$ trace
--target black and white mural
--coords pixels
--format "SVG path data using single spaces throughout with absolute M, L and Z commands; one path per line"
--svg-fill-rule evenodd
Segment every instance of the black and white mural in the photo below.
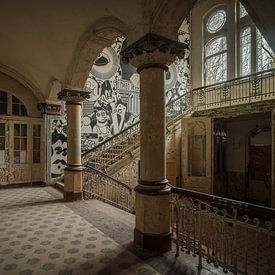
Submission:
M 82 151 L 86 151 L 103 142 L 114 135 L 119 133 L 134 123 L 139 120 L 139 76 L 134 67 L 129 64 L 127 65 L 123 64 L 120 59 L 120 52 L 125 42 L 124 37 L 118 37 L 111 47 L 105 48 L 95 61 L 85 85 L 84 89 L 91 93 L 90 99 L 83 102 L 82 123 Z M 185 58 L 181 60 L 177 60 L 170 66 L 166 76 L 165 88 L 167 103 L 172 101 L 183 95 L 189 90 L 190 86 L 189 52 L 187 52 Z M 51 124 L 51 137 L 52 141 L 51 168 L 52 179 L 60 177 L 66 164 L 67 147 L 66 138 L 66 118 L 52 119 Z M 179 30 L 179 41 L 190 44 L 189 23 L 186 19 Z

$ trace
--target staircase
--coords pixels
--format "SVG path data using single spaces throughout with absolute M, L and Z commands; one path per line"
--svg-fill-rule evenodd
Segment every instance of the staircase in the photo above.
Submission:
M 117 166 L 121 161 L 125 165 L 125 159 L 127 159 L 128 153 L 139 150 L 140 142 L 140 122 L 135 123 L 123 131 L 82 154 L 82 162 L 85 168 L 83 174 L 83 193 L 85 199 L 96 198 L 131 213 L 134 213 L 134 193 L 132 189 L 124 183 L 108 175 L 108 171 L 113 167 L 117 168 Z M 187 115 L 187 95 L 183 95 L 170 102 L 166 106 L 166 111 L 167 129 L 168 135 L 173 132 L 168 129 L 179 122 L 182 117 Z
M 88 165 L 91 167 L 106 173 L 108 173 L 108 169 L 113 165 L 124 158 L 129 153 L 138 148 L 140 144 L 139 136 L 140 132 L 140 122 L 135 123 L 121 132 L 108 139 L 90 150 L 87 151 L 82 154 L 82 161 L 84 165 Z M 186 95 L 183 95 L 170 102 L 166 105 L 167 123 L 167 128 L 182 118 L 186 111 Z

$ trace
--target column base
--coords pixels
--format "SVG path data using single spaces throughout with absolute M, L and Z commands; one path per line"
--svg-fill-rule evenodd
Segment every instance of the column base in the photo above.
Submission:
M 144 249 L 150 250 L 152 251 L 159 252 L 163 253 L 171 250 L 171 234 L 170 232 L 165 234 L 158 235 L 148 234 L 142 232 L 135 228 L 134 233 L 134 243 L 139 246 L 140 246 Z
M 82 192 L 77 193 L 71 192 L 64 192 L 64 200 L 69 202 L 82 200 L 83 199 L 83 195 Z

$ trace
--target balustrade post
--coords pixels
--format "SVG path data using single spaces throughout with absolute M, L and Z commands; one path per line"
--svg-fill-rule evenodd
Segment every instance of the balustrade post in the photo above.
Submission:
M 67 165 L 64 171 L 64 199 L 67 201 L 74 201 L 82 199 L 82 171 L 83 169 L 81 161 L 81 117 L 82 103 L 81 103 L 84 99 L 88 98 L 90 93 L 88 92 L 65 89 L 58 93 L 58 99 L 66 101 L 67 117 Z
M 183 58 L 184 56 L 186 45 L 151 33 L 149 33 L 122 51 L 122 60 L 126 63 L 130 62 L 137 67 L 137 71 L 140 75 L 140 178 L 138 184 L 135 189 L 135 219 L 134 242 L 146 249 L 163 252 L 171 249 L 170 228 L 170 207 L 169 203 L 171 191 L 166 178 L 166 166 L 165 139 L 166 130 L 165 111 L 165 91 L 164 86 L 165 76 L 165 72 L 169 68 L 166 66 L 173 62 L 176 56 Z

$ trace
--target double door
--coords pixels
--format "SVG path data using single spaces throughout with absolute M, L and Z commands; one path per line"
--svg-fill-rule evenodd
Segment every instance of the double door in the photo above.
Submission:
M 24 119 L 7 117 L 7 118 L 0 118 L 0 185 L 20 183 L 30 183 L 43 181 L 44 175 L 44 161 L 43 157 L 44 153 L 43 142 L 43 126 L 42 128 L 43 122 L 41 119 Z

